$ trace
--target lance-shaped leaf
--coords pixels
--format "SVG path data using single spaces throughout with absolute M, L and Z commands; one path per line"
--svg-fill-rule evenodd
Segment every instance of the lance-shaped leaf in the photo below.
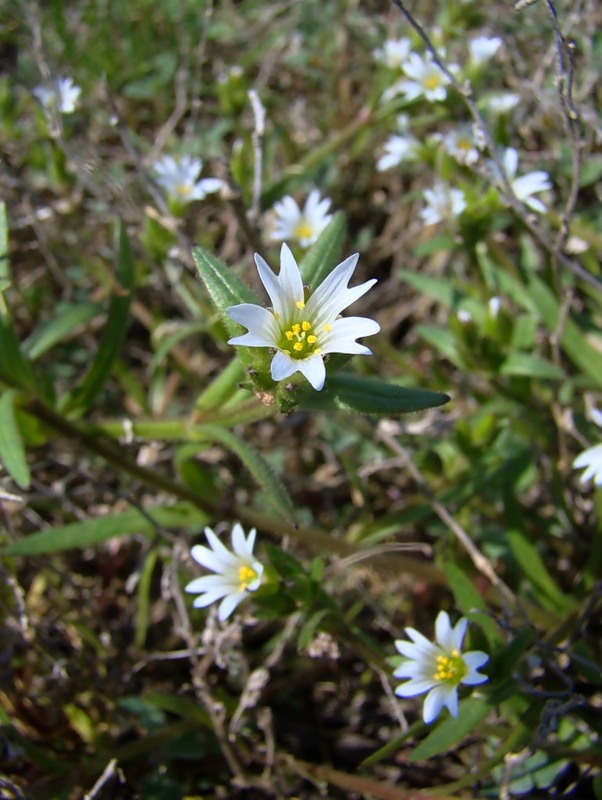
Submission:
M 328 377 L 325 389 L 320 392 L 298 394 L 296 399 L 300 408 L 312 410 L 355 412 L 390 416 L 418 411 L 442 405 L 449 401 L 449 395 L 422 389 L 408 388 L 382 382 L 375 379 L 341 373 Z
M 227 266 L 209 252 L 198 246 L 193 248 L 192 254 L 200 276 L 212 301 L 223 320 L 229 332 L 233 335 L 240 334 L 240 326 L 227 316 L 226 312 L 228 308 L 234 305 L 245 303 L 262 304 L 254 292 Z
M 7 390 L 0 398 L 0 460 L 14 481 L 23 489 L 28 489 L 30 482 L 30 474 L 26 459 L 25 449 L 17 423 L 14 408 L 16 394 L 15 390 Z
M 125 226 L 122 222 L 119 229 L 116 281 L 118 285 L 111 298 L 106 325 L 95 357 L 90 368 L 77 388 L 63 402 L 63 410 L 75 412 L 81 417 L 88 411 L 103 388 L 111 373 L 125 337 L 129 320 L 129 312 L 134 282 L 134 264 Z

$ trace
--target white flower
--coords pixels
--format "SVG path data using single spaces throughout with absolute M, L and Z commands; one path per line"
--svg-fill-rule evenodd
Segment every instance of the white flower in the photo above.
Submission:
M 81 93 L 81 88 L 74 83 L 72 78 L 69 77 L 65 78 L 57 78 L 55 82 L 50 86 L 44 87 L 38 87 L 33 89 L 33 93 L 47 112 L 51 113 L 55 111 L 65 114 L 70 114 L 74 112 Z
M 534 211 L 541 213 L 546 212 L 546 207 L 539 199 L 532 197 L 533 194 L 550 189 L 552 186 L 548 174 L 544 171 L 534 171 L 518 177 L 516 177 L 516 173 L 518 165 L 518 152 L 513 148 L 507 148 L 504 153 L 502 158 L 505 171 L 511 186 L 517 198 Z
M 394 677 L 411 679 L 396 688 L 395 693 L 401 697 L 411 697 L 428 692 L 424 702 L 423 717 L 427 724 L 435 720 L 445 705 L 453 717 L 458 715 L 458 685 L 477 685 L 487 681 L 488 677 L 476 671 L 489 660 L 489 656 L 481 651 L 472 651 L 462 654 L 461 649 L 468 622 L 466 618 L 461 618 L 452 629 L 448 613 L 441 611 L 437 617 L 435 642 L 433 643 L 413 628 L 406 628 L 405 631 L 412 641 L 398 640 L 394 642 L 398 651 L 409 660 L 402 663 L 394 672 Z
M 448 153 L 460 163 L 466 165 L 473 165 L 479 160 L 479 151 L 475 139 L 469 126 L 461 126 L 459 129 L 450 131 L 446 134 L 440 137 L 441 144 L 447 153 Z
M 498 37 L 493 37 L 481 36 L 473 39 L 469 42 L 469 50 L 470 60 L 476 65 L 482 65 L 492 58 L 502 45 L 502 40 Z
M 376 167 L 380 171 L 384 171 L 399 164 L 403 161 L 411 161 L 416 160 L 419 154 L 420 144 L 418 140 L 412 135 L 391 135 L 385 143 L 384 148 L 385 154 L 378 159 Z
M 418 213 L 425 225 L 432 225 L 452 218 L 461 214 L 466 207 L 466 203 L 464 195 L 462 191 L 451 187 L 441 182 L 437 182 L 432 189 L 427 189 L 422 193 L 427 205 Z
M 189 156 L 173 157 L 166 154 L 152 165 L 152 170 L 158 183 L 165 191 L 169 198 L 182 202 L 189 202 L 203 199 L 210 193 L 218 191 L 222 188 L 223 182 L 218 179 L 209 178 L 197 180 L 202 169 L 203 163 L 201 159 Z
M 252 529 L 246 539 L 243 527 L 238 523 L 234 523 L 232 530 L 232 552 L 226 548 L 210 528 L 205 528 L 205 535 L 212 549 L 196 544 L 191 551 L 192 557 L 200 564 L 217 574 L 196 578 L 185 587 L 186 592 L 201 594 L 193 602 L 194 608 L 203 608 L 221 599 L 217 615 L 221 621 L 226 620 L 248 594 L 259 589 L 264 567 L 253 557 L 253 549 L 257 530 Z
M 404 62 L 410 54 L 411 48 L 411 42 L 407 37 L 403 37 L 397 40 L 386 40 L 383 47 L 373 51 L 374 56 L 378 62 L 383 64 L 391 69 L 401 69 Z
M 323 357 L 330 353 L 371 354 L 370 349 L 356 342 L 357 338 L 376 334 L 381 328 L 373 319 L 358 317 L 340 318 L 340 312 L 366 293 L 377 280 L 372 279 L 353 288 L 347 288 L 359 258 L 358 254 L 351 256 L 337 266 L 313 292 L 306 291 L 295 259 L 287 245 L 283 243 L 281 251 L 281 266 L 279 276 L 275 275 L 262 257 L 256 253 L 255 260 L 260 278 L 271 300 L 272 308 L 266 309 L 258 305 L 246 303 L 230 307 L 226 311 L 232 319 L 249 330 L 246 334 L 229 339 L 229 344 L 253 347 L 268 347 L 276 350 L 271 365 L 271 375 L 274 381 L 281 381 L 300 371 L 318 392 L 324 387 L 326 373 Z
M 321 199 L 319 190 L 312 190 L 308 196 L 303 211 L 291 196 L 285 196 L 273 206 L 276 216 L 276 226 L 270 237 L 275 241 L 297 241 L 301 247 L 306 248 L 315 242 L 320 234 L 327 226 L 333 215 L 327 213 L 332 201 L 328 198 Z
M 406 100 L 410 101 L 422 96 L 432 102 L 446 100 L 446 86 L 451 82 L 447 76 L 433 60 L 430 56 L 423 57 L 416 53 L 411 53 L 403 64 L 403 71 L 407 77 L 399 80 L 388 90 L 382 95 L 385 102 L 398 93 L 403 93 Z M 457 70 L 457 65 L 450 65 L 449 69 L 453 72 Z
M 602 443 L 590 448 L 581 453 L 573 462 L 573 468 L 586 468 L 580 478 L 580 482 L 584 483 L 588 481 L 593 477 L 595 485 L 602 487 Z M 600 427 L 602 427 L 602 412 L 594 408 L 590 413 L 592 420 Z
M 511 110 L 519 104 L 520 100 L 520 96 L 518 94 L 508 91 L 491 94 L 486 98 L 486 105 L 493 114 L 504 114 Z

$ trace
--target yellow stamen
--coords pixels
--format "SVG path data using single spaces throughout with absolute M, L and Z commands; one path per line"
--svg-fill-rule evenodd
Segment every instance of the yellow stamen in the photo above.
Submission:
M 298 239 L 311 238 L 314 232 L 312 228 L 306 220 L 302 219 L 298 225 L 294 228 L 293 232 L 294 236 Z
M 433 679 L 439 682 L 449 682 L 457 685 L 467 673 L 467 668 L 459 650 L 455 648 L 450 654 L 437 656 L 435 663 L 436 668 L 433 674 Z
M 301 342 L 296 342 L 293 346 L 294 350 L 298 352 L 302 351 L 303 349 L 303 343 Z
M 303 321 L 302 323 L 302 327 L 303 331 L 307 331 L 311 329 L 311 323 L 310 323 L 307 321 Z
M 316 343 L 317 339 L 317 337 L 313 335 L 309 335 L 307 338 L 307 340 L 308 344 L 312 345 Z
M 285 332 L 286 337 L 290 342 L 293 338 L 293 331 L 289 330 Z
M 323 331 L 325 332 L 329 332 L 331 330 L 332 326 L 329 324 L 325 324 L 323 327 Z
M 423 79 L 423 85 L 426 90 L 432 90 L 438 88 L 441 84 L 441 75 L 433 74 L 428 76 Z

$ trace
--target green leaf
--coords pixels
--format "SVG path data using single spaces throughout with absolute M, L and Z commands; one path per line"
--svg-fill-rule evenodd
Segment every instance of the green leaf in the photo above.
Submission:
M 115 537 L 135 533 L 150 535 L 156 533 L 158 527 L 184 527 L 190 530 L 202 529 L 208 521 L 208 517 L 196 507 L 186 503 L 167 506 L 157 506 L 146 509 L 144 514 L 136 509 L 130 509 L 121 513 L 87 520 L 62 526 L 32 534 L 9 544 L 2 551 L 3 556 L 29 556 L 86 547 L 101 543 Z
M 110 302 L 106 325 L 95 357 L 90 368 L 77 388 L 65 398 L 62 404 L 63 411 L 76 411 L 79 416 L 83 416 L 91 407 L 104 386 L 111 373 L 125 337 L 129 320 L 129 312 L 134 284 L 134 265 L 125 225 L 122 221 L 119 228 L 117 267 L 116 281 L 119 287 L 113 294 Z
M 550 379 L 551 380 L 563 379 L 565 375 L 564 371 L 549 360 L 534 354 L 519 352 L 514 352 L 504 361 L 499 370 L 500 374 L 512 376 L 521 376 L 544 380 Z
M 227 266 L 209 252 L 198 246 L 193 248 L 192 254 L 200 276 L 212 301 L 223 320 L 227 328 L 234 336 L 241 333 L 241 327 L 227 316 L 226 310 L 231 306 L 243 303 L 261 304 L 254 292 Z
M 8 244 L 8 225 L 6 211 L 6 206 L 4 202 L 0 200 L 0 292 L 10 285 L 9 259 Z
M 14 405 L 17 394 L 14 390 L 6 390 L 0 398 L 0 459 L 13 480 L 23 489 L 29 488 L 31 478 L 27 463 L 25 450 L 14 412 Z
M 591 346 L 575 322 L 568 316 L 564 316 L 564 312 L 553 293 L 544 282 L 534 275 L 530 275 L 526 294 L 535 305 L 549 331 L 559 331 L 560 344 L 571 360 L 598 386 L 602 387 L 602 355 Z
M 547 598 L 553 609 L 565 613 L 575 608 L 575 602 L 561 591 L 547 570 L 539 553 L 535 547 L 520 530 L 508 530 L 507 537 L 508 543 L 514 557 L 522 569 L 527 580 L 531 582 L 539 591 L 543 598 Z
M 145 559 L 138 583 L 137 590 L 137 597 L 136 620 L 134 642 L 135 646 L 139 648 L 143 647 L 145 643 L 150 620 L 150 599 L 151 583 L 154 570 L 159 555 L 159 551 L 155 548 L 148 553 Z
M 367 378 L 345 373 L 329 376 L 325 389 L 320 392 L 304 392 L 298 396 L 299 407 L 311 410 L 359 412 L 357 413 L 392 415 L 413 412 L 442 405 L 450 400 L 447 395 L 427 390 L 408 388 L 382 382 L 375 379 Z
M 60 309 L 52 319 L 35 330 L 28 339 L 23 342 L 23 349 L 30 359 L 35 360 L 48 351 L 70 334 L 79 326 L 89 321 L 101 311 L 101 307 L 95 303 L 79 303 L 77 304 L 69 304 Z
M 414 762 L 426 760 L 436 755 L 450 750 L 466 736 L 474 732 L 475 728 L 487 715 L 491 709 L 489 704 L 485 699 L 470 697 L 460 703 L 458 718 L 449 717 L 437 726 L 415 749 L 410 756 L 410 760 Z
M 337 265 L 339 261 L 341 248 L 345 235 L 345 215 L 341 212 L 337 212 L 311 248 L 304 257 L 300 265 L 300 271 L 304 283 L 315 289 Z
M 295 511 L 289 495 L 285 487 L 262 456 L 245 441 L 219 425 L 204 424 L 197 427 L 197 431 L 201 432 L 203 436 L 210 440 L 221 444 L 236 454 L 266 494 L 276 511 L 285 516 L 291 523 L 295 525 Z
M 465 296 L 457 291 L 454 287 L 451 281 L 445 281 L 438 277 L 434 277 L 406 270 L 402 270 L 398 273 L 402 279 L 427 296 L 449 308 L 455 308 Z

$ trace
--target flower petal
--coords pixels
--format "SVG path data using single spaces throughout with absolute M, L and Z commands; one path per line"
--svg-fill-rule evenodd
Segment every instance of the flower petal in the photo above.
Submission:
M 455 688 L 451 688 L 445 685 L 439 684 L 431 690 L 425 699 L 423 710 L 423 718 L 425 723 L 429 724 L 435 720 L 439 715 L 444 705 L 449 706 L 449 697 L 450 693 L 455 695 L 457 701 L 457 694 Z
M 306 378 L 316 391 L 320 391 L 324 386 L 326 374 L 324 363 L 321 356 L 313 356 L 315 357 L 299 360 L 298 363 L 298 369 Z
M 245 598 L 245 593 L 240 593 L 235 595 L 227 595 L 222 601 L 218 610 L 218 617 L 221 622 L 225 621 L 232 613 L 235 609 Z
M 274 356 L 271 363 L 271 375 L 274 381 L 279 381 L 289 377 L 295 373 L 299 368 L 300 361 L 294 359 L 282 352 L 278 351 Z

